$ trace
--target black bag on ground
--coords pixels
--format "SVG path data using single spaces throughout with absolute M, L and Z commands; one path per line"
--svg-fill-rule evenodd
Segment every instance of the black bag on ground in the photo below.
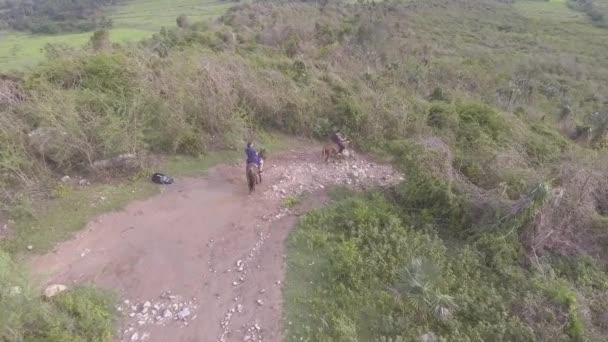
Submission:
M 161 173 L 154 173 L 152 176 L 152 182 L 159 184 L 166 185 L 171 184 L 174 182 L 173 178 L 172 178 Z

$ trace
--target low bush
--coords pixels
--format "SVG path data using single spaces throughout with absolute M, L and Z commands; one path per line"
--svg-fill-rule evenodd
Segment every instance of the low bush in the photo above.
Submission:
M 0 306 L 6 311 L 0 318 L 0 341 L 80 342 L 108 342 L 112 340 L 114 333 L 115 312 L 113 299 L 109 294 L 95 290 L 84 288 L 78 288 L 64 292 L 48 300 L 44 300 L 39 296 L 35 295 L 29 287 L 27 278 L 11 260 L 10 256 L 0 250 Z
M 487 233 L 470 237 L 468 243 L 450 238 L 442 240 L 423 232 L 423 223 L 415 218 L 417 211 L 403 206 L 391 204 L 378 195 L 350 196 L 327 208 L 307 215 L 289 239 L 288 279 L 285 293 L 289 320 L 288 341 L 295 341 L 300 339 L 345 341 L 350 340 L 415 340 L 429 334 L 445 340 L 489 340 L 534 341 L 550 338 L 563 341 L 587 336 L 580 316 L 580 308 L 570 292 L 565 298 L 553 292 L 565 279 L 545 277 L 524 268 L 525 254 L 516 233 L 503 236 Z M 428 215 L 442 215 L 438 211 Z

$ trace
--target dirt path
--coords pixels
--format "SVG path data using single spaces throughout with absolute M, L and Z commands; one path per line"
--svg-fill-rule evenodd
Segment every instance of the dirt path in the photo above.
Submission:
M 224 165 L 211 170 L 207 177 L 196 179 L 178 179 L 175 184 L 165 187 L 161 194 L 144 201 L 132 203 L 125 210 L 100 217 L 74 238 L 59 245 L 54 252 L 32 260 L 33 272 L 40 275 L 45 283 L 92 284 L 117 291 L 124 298 L 119 309 L 124 315 L 117 341 L 281 341 L 283 337 L 281 291 L 284 276 L 285 240 L 298 218 L 288 210 L 280 208 L 288 196 L 311 192 L 302 210 L 322 205 L 325 199 L 323 189 L 334 184 L 357 186 L 387 185 L 398 181 L 400 177 L 389 168 L 358 160 L 335 164 L 323 164 L 316 150 L 306 154 L 288 153 L 268 161 L 265 167 L 264 182 L 252 196 L 247 195 L 243 165 Z

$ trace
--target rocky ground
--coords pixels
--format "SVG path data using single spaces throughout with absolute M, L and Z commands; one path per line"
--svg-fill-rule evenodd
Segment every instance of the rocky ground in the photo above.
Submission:
M 269 170 L 262 174 L 275 182 L 264 194 L 267 197 L 283 199 L 287 197 L 299 196 L 305 193 L 310 193 L 334 186 L 345 186 L 354 190 L 363 190 L 394 185 L 403 180 L 403 175 L 394 170 L 390 165 L 384 165 L 371 162 L 363 158 L 358 157 L 351 153 L 351 156 L 338 161 L 330 161 L 326 163 L 320 160 L 316 160 L 295 154 L 292 150 L 291 161 L 279 165 L 273 164 Z
M 117 291 L 124 298 L 117 309 L 122 313 L 122 322 L 116 341 L 281 341 L 283 337 L 281 290 L 284 281 L 285 261 L 285 241 L 291 228 L 297 223 L 297 218 L 285 204 L 286 199 L 298 197 L 306 199 L 297 210 L 301 212 L 324 205 L 327 199 L 324 189 L 338 185 L 357 189 L 390 186 L 402 180 L 403 176 L 388 166 L 374 163 L 362 157 L 327 163 L 321 159 L 320 150 L 298 153 L 292 151 L 267 159 L 262 182 L 253 195 L 248 195 L 242 164 L 220 166 L 211 171 L 208 177 L 197 179 L 177 179 L 174 185 L 165 186 L 162 194 L 145 201 L 134 203 L 121 212 L 106 215 L 93 222 L 75 238 L 59 245 L 55 251 L 32 261 L 32 267 L 44 276 L 47 283 L 68 285 L 90 283 Z

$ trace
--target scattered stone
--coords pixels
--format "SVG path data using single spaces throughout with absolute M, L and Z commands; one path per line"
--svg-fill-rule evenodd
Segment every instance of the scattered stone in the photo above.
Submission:
M 98 171 L 103 170 L 107 170 L 111 169 L 116 170 L 133 170 L 138 169 L 139 165 L 137 161 L 137 156 L 134 154 L 123 154 L 110 159 L 95 161 L 93 164 L 93 168 Z
M 138 341 L 139 339 L 139 334 L 136 332 L 131 336 L 130 340 L 133 341 Z
M 259 299 L 255 302 L 260 306 L 263 306 L 264 304 L 263 300 Z
M 169 309 L 165 309 L 162 314 L 164 318 L 170 318 L 174 315 L 173 314 Z
M 86 186 L 90 185 L 90 182 L 86 179 L 82 179 L 79 181 L 79 185 L 83 187 Z
M 144 308 L 148 308 L 152 306 L 152 304 L 148 301 L 146 301 L 143 305 Z
M 71 179 L 71 177 L 67 175 L 66 175 L 62 177 L 61 180 L 62 183 L 66 183 L 70 181 Z
M 183 309 L 177 314 L 179 319 L 184 320 L 191 314 L 189 309 L 187 307 Z
M 27 248 L 27 249 L 31 251 L 32 249 L 33 251 L 33 246 L 32 245 L 28 245 Z
M 48 299 L 52 298 L 53 297 L 66 290 L 67 290 L 67 286 L 59 284 L 55 284 L 47 287 L 44 291 L 44 296 Z
M 243 305 L 239 304 L 238 306 L 237 304 L 237 311 L 240 313 L 244 312 L 243 311 Z
M 22 294 L 22 288 L 19 286 L 13 286 L 10 291 L 10 295 L 12 296 L 16 296 Z
M 144 332 L 140 338 L 140 341 L 145 341 L 149 339 L 151 335 L 149 334 L 151 333 L 145 332 Z
M 292 196 L 296 196 L 306 192 L 310 192 L 330 186 L 335 185 L 346 185 L 354 189 L 363 189 L 373 187 L 383 187 L 395 185 L 401 181 L 404 177 L 387 165 L 380 165 L 367 162 L 354 158 L 354 154 L 351 153 L 351 157 L 347 157 L 345 161 L 337 163 L 312 162 L 306 163 L 292 163 L 289 167 L 288 173 L 284 167 L 273 168 L 268 171 L 270 177 L 274 173 L 279 180 L 280 186 L 274 184 L 271 190 L 265 192 L 266 197 L 279 198 L 284 198 L 288 195 Z M 279 217 L 274 216 L 274 219 L 279 219 Z

